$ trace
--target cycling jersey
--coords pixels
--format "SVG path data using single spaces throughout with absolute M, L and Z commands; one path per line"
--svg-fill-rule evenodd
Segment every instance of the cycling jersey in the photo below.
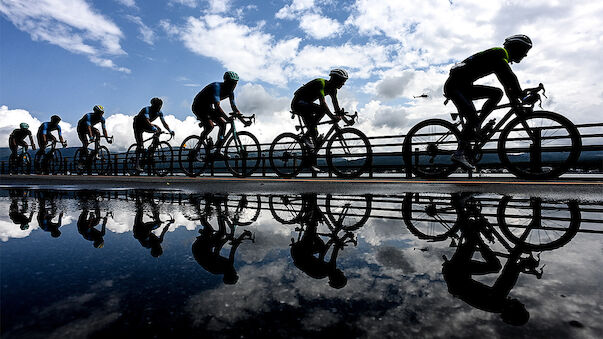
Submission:
M 23 141 L 27 136 L 31 136 L 32 134 L 30 130 L 29 129 L 25 129 L 17 128 L 19 129 L 14 129 L 10 135 L 10 138 L 13 138 L 16 142 Z
M 51 135 L 51 131 L 57 130 L 60 137 L 61 135 L 61 129 L 59 125 L 60 124 L 53 125 L 49 122 L 45 122 L 39 127 L 38 131 L 38 135 Z
M 460 87 L 469 86 L 476 80 L 491 74 L 495 74 L 504 87 L 507 94 L 510 98 L 518 98 L 521 93 L 521 88 L 515 75 L 509 65 L 509 53 L 503 48 L 492 48 L 473 55 L 452 67 L 449 81 L 455 85 L 454 87 Z
M 295 92 L 293 102 L 302 101 L 309 103 L 311 103 L 321 98 L 323 98 L 327 95 L 336 96 L 337 92 L 337 89 L 333 87 L 329 92 L 325 92 L 326 86 L 326 79 L 318 78 L 305 84 Z
M 78 122 L 78 127 L 88 127 L 88 126 L 92 127 L 97 124 L 101 123 L 103 128 L 105 128 L 105 120 L 101 113 L 99 113 L 91 112 L 84 115 Z
M 224 86 L 224 82 L 215 82 L 208 85 L 199 92 L 194 99 L 193 104 L 193 108 L 196 107 L 206 106 L 209 104 L 214 104 L 219 102 L 224 99 L 229 98 L 234 103 L 234 96 L 233 89 L 230 89 L 226 86 Z
M 163 113 L 160 111 L 156 111 L 152 110 L 150 106 L 148 106 L 141 109 L 141 110 L 136 117 L 139 118 L 143 118 L 143 117 L 149 120 L 149 121 L 153 121 L 157 119 L 159 117 L 163 117 Z

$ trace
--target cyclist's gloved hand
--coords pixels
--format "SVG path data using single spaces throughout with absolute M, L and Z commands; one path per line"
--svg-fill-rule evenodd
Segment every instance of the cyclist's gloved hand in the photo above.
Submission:
M 175 133 L 172 129 L 170 132 L 171 136 L 174 136 L 175 134 Z
M 113 140 L 113 136 L 107 138 L 107 142 L 110 144 L 112 144 Z
M 152 131 L 155 132 L 159 131 L 158 130 L 158 128 L 157 127 L 153 125 L 152 127 Z

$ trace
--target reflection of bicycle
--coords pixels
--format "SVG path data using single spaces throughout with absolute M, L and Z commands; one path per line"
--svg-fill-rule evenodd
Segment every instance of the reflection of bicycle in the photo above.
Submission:
M 292 118 L 298 117 L 300 123 L 295 127 L 301 133 L 282 133 L 275 138 L 270 147 L 269 154 L 270 163 L 272 168 L 278 176 L 288 178 L 294 177 L 319 157 L 319 153 L 324 150 L 326 159 L 329 169 L 339 177 L 350 178 L 357 177 L 366 171 L 372 161 L 372 149 L 368 138 L 360 131 L 352 127 L 340 128 L 337 120 L 332 119 L 318 124 L 331 124 L 331 128 L 325 136 L 309 142 L 305 125 L 300 115 L 292 111 Z M 357 119 L 357 112 L 353 116 L 345 111 L 342 117 L 347 126 L 353 125 Z
M 327 223 L 329 229 L 336 229 L 341 228 L 347 231 L 352 231 L 358 229 L 364 225 L 370 216 L 372 198 L 370 195 L 350 196 L 333 195 L 328 194 L 325 199 L 324 204 L 326 211 L 326 218 L 321 211 L 321 220 Z M 274 219 L 283 224 L 295 224 L 300 223 L 308 209 L 308 205 L 307 198 L 303 195 L 271 195 L 269 198 L 269 207 Z
M 477 164 L 486 152 L 482 149 L 486 144 L 497 141 L 493 137 L 498 133 L 497 153 L 503 167 L 520 178 L 539 179 L 555 178 L 563 174 L 577 161 L 581 151 L 581 137 L 576 127 L 571 121 L 559 114 L 547 111 L 534 111 L 534 106 L 540 99 L 540 92 L 545 90 L 542 84 L 538 87 L 524 90 L 524 99 L 521 107 L 515 107 L 510 103 L 497 106 L 494 110 L 510 108 L 507 114 L 494 127 L 495 119 L 490 120 L 470 141 L 470 149 L 464 153 L 470 163 Z M 466 121 L 461 115 L 460 122 L 453 124 L 443 119 L 431 119 L 423 121 L 411 128 L 405 139 L 403 149 L 404 161 L 416 176 L 426 178 L 445 178 L 457 169 L 458 165 L 449 158 L 457 150 L 461 134 L 458 127 L 465 128 Z M 479 116 L 480 127 L 488 116 Z M 460 115 L 453 112 L 452 116 L 455 120 Z
M 18 151 L 17 149 L 16 155 L 11 154 L 9 158 L 9 173 L 14 174 L 29 174 L 31 170 L 31 157 L 27 151 L 28 147 L 26 146 L 18 146 Z
M 250 225 L 258 219 L 261 209 L 261 200 L 260 195 L 253 195 L 238 194 L 225 196 L 219 195 L 207 195 L 203 196 L 193 195 L 188 199 L 193 210 L 192 212 L 187 211 L 185 215 L 186 218 L 193 221 L 208 221 L 216 212 L 216 217 L 224 220 L 226 224 L 234 226 L 246 226 Z
M 77 173 L 81 175 L 86 171 L 89 175 L 93 171 L 100 175 L 103 175 L 109 173 L 111 169 L 111 155 L 107 147 L 100 145 L 100 137 L 95 137 L 93 140 L 94 144 L 94 148 L 92 151 L 79 148 L 74 155 L 75 169 Z M 113 137 L 106 137 L 107 142 L 112 143 L 113 141 Z
M 249 176 L 255 172 L 258 167 L 260 162 L 261 152 L 259 141 L 252 133 L 245 131 L 236 132 L 235 118 L 239 119 L 246 127 L 255 122 L 255 114 L 248 116 L 231 112 L 228 123 L 230 127 L 228 131 L 224 136 L 225 144 L 212 152 L 213 144 L 210 137 L 208 140 L 200 140 L 200 136 L 192 135 L 186 138 L 181 145 L 179 152 L 179 161 L 180 167 L 188 176 L 197 176 L 201 174 L 208 164 L 218 160 L 223 159 L 227 168 L 234 176 L 241 177 Z M 220 154 L 222 147 L 224 151 L 223 155 Z
M 151 143 L 148 148 L 142 148 L 138 151 L 136 142 L 128 148 L 126 155 L 126 171 L 131 175 L 139 175 L 144 168 L 149 175 L 155 174 L 159 176 L 164 176 L 171 172 L 173 167 L 172 152 L 172 148 L 168 142 L 174 136 L 169 133 L 161 131 L 154 132 L 152 136 L 144 140 L 143 144 L 151 139 Z M 162 134 L 170 135 L 169 139 L 165 141 L 160 141 L 159 138 Z
M 46 152 L 40 144 L 41 149 L 37 152 L 34 158 L 34 165 L 36 172 L 47 174 L 56 174 L 61 172 L 63 163 L 63 157 L 60 150 L 56 148 L 57 140 L 52 138 L 49 142 L 49 149 Z M 63 148 L 67 146 L 66 141 L 63 145 Z M 43 147 L 48 147 L 47 145 Z
M 449 194 L 406 193 L 402 208 L 403 219 L 409 231 L 421 239 L 431 241 L 441 241 L 454 236 L 458 231 L 465 218 L 458 217 L 465 215 L 483 218 L 482 209 L 487 208 L 496 212 L 499 232 L 491 225 L 489 232 L 493 234 L 498 238 L 504 238 L 501 233 L 513 244 L 527 250 L 543 251 L 558 248 L 568 243 L 576 234 L 580 226 L 580 211 L 577 203 L 573 201 L 567 202 L 546 201 L 540 198 L 516 199 L 505 197 L 499 202 L 495 199 L 484 197 L 473 197 L 468 199 L 462 212 L 459 207 L 458 198 Z M 503 244 L 508 242 L 499 239 Z

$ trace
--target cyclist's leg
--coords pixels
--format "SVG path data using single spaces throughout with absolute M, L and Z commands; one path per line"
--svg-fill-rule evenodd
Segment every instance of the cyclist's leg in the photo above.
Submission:
M 199 122 L 199 127 L 201 127 L 202 131 L 200 135 L 200 143 L 204 142 L 213 129 L 214 125 L 213 121 L 211 119 L 211 113 L 213 110 L 211 105 L 193 105 L 192 110 Z
M 38 153 L 42 155 L 45 153 L 45 148 L 47 144 L 47 142 L 45 142 L 42 134 L 40 133 L 38 133 L 36 137 L 37 137 L 37 142 L 39 146 L 37 154 Z
M 88 147 L 89 143 L 87 131 L 82 127 L 78 125 L 77 131 L 79 140 L 81 141 L 82 145 L 82 154 L 86 159 L 88 155 Z
M 476 109 L 472 101 L 471 92 L 471 86 L 468 86 L 449 79 L 444 86 L 444 91 L 447 98 L 451 100 L 456 107 L 460 116 L 465 119 L 465 124 L 461 133 L 457 154 L 462 154 L 466 148 L 467 149 L 470 144 L 470 139 L 474 136 L 473 132 L 478 121 Z
M 483 99 L 487 99 L 487 100 L 482 107 L 481 115 L 486 116 L 492 112 L 496 106 L 501 100 L 503 96 L 503 91 L 497 87 L 478 85 L 473 85 L 471 89 L 470 95 L 472 100 Z
M 18 144 L 14 137 L 10 136 L 9 139 L 9 147 L 11 151 L 11 157 L 16 157 L 17 155 L 18 148 Z

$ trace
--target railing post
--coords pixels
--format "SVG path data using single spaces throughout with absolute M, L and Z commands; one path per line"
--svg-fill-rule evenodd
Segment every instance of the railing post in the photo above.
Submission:
M 63 174 L 66 175 L 67 175 L 68 171 L 68 161 L 65 157 L 63 160 L 64 164 L 63 169 Z
M 210 172 L 210 176 L 212 176 L 213 177 L 215 173 L 215 162 L 213 161 L 211 161 Z
M 6 162 L 2 161 L 0 167 L 0 172 L 3 174 L 5 174 L 4 167 L 5 169 L 5 163 Z
M 263 153 L 261 156 L 262 158 L 262 176 L 265 177 L 266 175 L 266 157 Z
M 530 153 L 530 166 L 533 172 L 542 171 L 542 151 L 541 142 L 542 132 L 540 128 L 533 129 L 534 141 L 530 147 L 531 148 Z

